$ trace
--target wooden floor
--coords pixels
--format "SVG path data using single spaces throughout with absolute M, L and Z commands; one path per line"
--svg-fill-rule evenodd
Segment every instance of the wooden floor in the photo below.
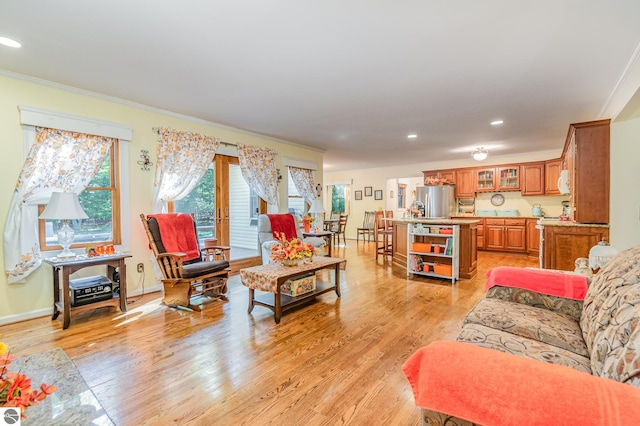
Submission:
M 281 323 L 276 325 L 271 311 L 259 306 L 247 315 L 248 292 L 236 275 L 230 279 L 229 302 L 212 301 L 198 313 L 168 308 L 160 304 L 160 292 L 129 300 L 129 313 L 123 315 L 114 308 L 102 308 L 73 314 L 70 328 L 62 330 L 60 321 L 51 321 L 49 317 L 1 327 L 2 338 L 16 355 L 26 355 L 52 347 L 60 347 L 65 350 L 116 425 L 415 425 L 419 424 L 419 409 L 415 407 L 409 386 L 401 370 L 401 364 L 418 348 L 434 340 L 455 338 L 464 315 L 483 294 L 484 274 L 490 268 L 501 265 L 537 266 L 537 259 L 514 255 L 479 253 L 479 270 L 476 279 L 460 281 L 452 286 L 449 281 L 420 278 L 408 280 L 405 271 L 380 259 L 376 263 L 374 243 L 348 241 L 348 248 L 336 248 L 334 255 L 348 258 L 346 271 L 342 276 L 342 298 L 332 292 L 318 297 L 315 302 L 284 314 Z

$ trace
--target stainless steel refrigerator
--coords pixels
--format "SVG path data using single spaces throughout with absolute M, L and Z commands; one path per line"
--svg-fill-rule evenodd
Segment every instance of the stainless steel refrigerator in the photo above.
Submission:
M 416 193 L 418 200 L 424 204 L 425 214 L 423 215 L 427 218 L 450 218 L 456 214 L 455 185 L 451 184 L 452 185 L 441 185 L 419 186 L 416 187 Z

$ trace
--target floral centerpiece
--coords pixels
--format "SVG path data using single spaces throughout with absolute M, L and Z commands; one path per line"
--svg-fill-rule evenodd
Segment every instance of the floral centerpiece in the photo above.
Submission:
M 304 226 L 305 232 L 310 232 L 311 226 L 314 223 L 315 219 L 308 213 L 306 215 L 302 217 L 302 222 Z
M 280 243 L 272 246 L 270 258 L 276 262 L 278 262 L 286 266 L 292 266 L 311 259 L 314 253 L 314 249 L 313 245 L 304 243 L 298 238 L 287 240 L 283 232 L 278 235 L 277 241 Z
M 15 357 L 9 353 L 7 345 L 0 341 L 0 407 L 13 407 L 20 408 L 21 416 L 25 419 L 24 411 L 29 406 L 36 405 L 58 389 L 52 385 L 41 384 L 39 389 L 31 389 L 31 379 L 24 374 L 13 372 L 9 372 L 8 369 Z

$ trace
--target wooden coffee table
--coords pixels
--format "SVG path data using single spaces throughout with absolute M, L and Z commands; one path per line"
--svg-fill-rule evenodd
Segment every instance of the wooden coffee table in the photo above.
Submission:
M 256 304 L 273 310 L 275 322 L 279 324 L 283 310 L 284 311 L 304 303 L 314 298 L 318 295 L 334 290 L 340 298 L 340 266 L 347 261 L 341 258 L 329 257 L 314 257 L 311 263 L 291 267 L 287 267 L 276 264 L 270 264 L 241 269 L 240 274 L 242 284 L 249 288 L 249 300 L 248 313 L 251 313 Z M 335 269 L 334 283 L 316 281 L 316 290 L 294 297 L 281 293 L 281 287 L 287 280 L 307 273 L 319 271 L 325 269 Z M 254 290 L 260 290 L 267 293 L 256 296 Z

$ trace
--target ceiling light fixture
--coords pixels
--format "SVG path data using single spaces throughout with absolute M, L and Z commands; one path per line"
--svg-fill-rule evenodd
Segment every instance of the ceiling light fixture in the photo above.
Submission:
M 475 161 L 482 161 L 487 158 L 488 154 L 488 151 L 483 147 L 479 147 L 474 150 L 471 154 Z
M 490 124 L 494 126 L 503 124 L 505 122 L 502 120 L 495 120 L 490 123 Z
M 409 134 L 407 137 L 407 138 L 412 139 L 417 138 L 417 134 Z
M 0 44 L 10 47 L 15 48 L 20 48 L 21 46 L 22 45 L 18 42 L 12 39 L 4 37 L 0 37 Z

